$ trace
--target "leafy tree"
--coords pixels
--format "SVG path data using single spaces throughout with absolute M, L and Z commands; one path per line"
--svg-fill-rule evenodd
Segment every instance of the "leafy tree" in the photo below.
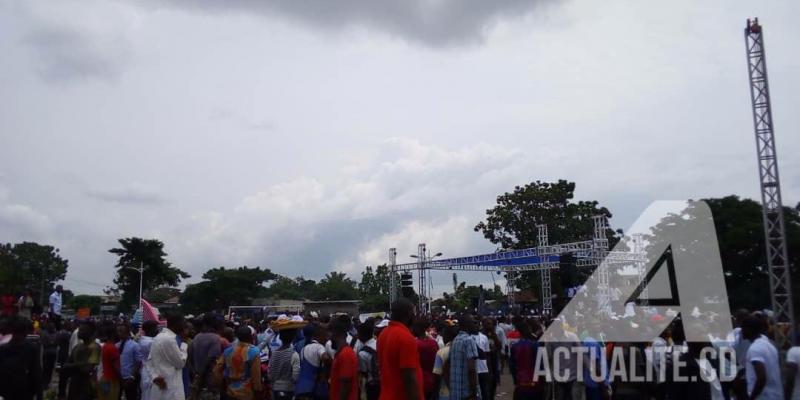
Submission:
M 198 313 L 213 310 L 223 310 L 232 305 L 250 305 L 252 300 L 261 294 L 265 282 L 275 279 L 277 276 L 268 269 L 243 267 L 229 269 L 222 267 L 211 269 L 204 273 L 202 282 L 188 286 L 180 298 L 181 304 L 185 311 Z
M 315 300 L 349 300 L 358 299 L 359 295 L 355 281 L 348 277 L 343 273 L 334 271 L 325 275 L 317 285 L 317 296 L 315 296 Z
M 122 294 L 118 309 L 127 311 L 135 307 L 138 303 L 140 277 L 138 269 L 143 266 L 144 274 L 144 279 L 142 284 L 144 292 L 148 292 L 156 288 L 164 286 L 173 287 L 178 286 L 182 279 L 189 278 L 189 274 L 176 267 L 166 260 L 167 254 L 164 250 L 164 244 L 160 240 L 131 237 L 117 240 L 121 247 L 109 249 L 109 252 L 118 256 L 118 260 L 116 266 L 116 275 L 114 281 L 115 288 L 109 288 L 107 294 L 117 290 Z
M 470 309 L 476 306 L 480 296 L 480 286 L 468 285 L 462 281 L 456 288 L 454 293 L 450 294 L 444 291 L 442 298 L 435 302 L 434 306 L 446 307 L 448 311 L 457 312 Z M 493 289 L 484 288 L 484 301 L 493 300 L 500 301 L 505 300 L 506 297 L 499 285 L 494 285 Z
M 102 299 L 100 296 L 86 295 L 76 295 L 69 301 L 65 304 L 68 304 L 70 308 L 76 311 L 82 308 L 89 308 L 92 314 L 96 315 L 100 313 L 100 307 L 102 303 Z
M 217 303 L 216 296 L 218 291 L 210 281 L 202 281 L 198 283 L 188 285 L 180 297 L 180 306 L 183 311 L 189 313 L 198 313 L 214 311 L 224 311 L 224 305 Z
M 611 212 L 596 201 L 573 201 L 575 188 L 575 183 L 563 180 L 553 183 L 537 181 L 523 186 L 516 186 L 513 192 L 508 192 L 498 196 L 496 206 L 486 211 L 487 219 L 477 224 L 473 230 L 483 233 L 484 237 L 504 250 L 529 248 L 537 246 L 537 225 L 544 224 L 548 227 L 549 243 L 564 243 L 589 240 L 593 235 L 593 216 L 600 215 L 612 218 Z M 526 272 L 516 282 L 519 289 L 528 289 L 540 294 L 538 274 Z M 612 248 L 619 240 L 621 233 L 608 229 L 606 233 Z M 552 287 L 555 294 L 563 291 L 557 274 L 553 274 Z M 584 275 L 580 278 L 585 280 L 590 271 L 579 271 Z
M 390 276 L 389 267 L 385 264 L 376 267 L 373 273 L 372 266 L 367 266 L 362 273 L 361 280 L 358 285 L 359 294 L 362 301 L 361 308 L 364 311 L 385 311 L 389 310 L 389 298 Z M 396 279 L 399 283 L 399 274 Z
M 301 276 L 295 279 L 298 285 L 300 292 L 304 299 L 319 299 L 319 283 L 312 279 L 306 279 Z
M 280 275 L 277 275 L 269 287 L 263 289 L 261 297 L 276 299 L 284 299 L 299 300 L 314 299 L 317 291 L 317 283 L 313 280 L 306 279 L 303 277 L 292 278 Z
M 737 196 L 732 195 L 721 198 L 704 199 L 712 213 L 731 309 L 745 308 L 752 309 L 771 308 L 771 300 L 761 204 L 749 199 L 741 199 Z M 785 226 L 793 289 L 800 287 L 800 274 L 797 269 L 800 264 L 800 214 L 797 208 L 784 207 Z M 662 219 L 653 229 L 647 241 L 654 241 L 673 225 L 676 219 L 697 218 L 696 206 L 691 205 L 679 215 L 672 215 Z M 800 300 L 796 294 L 793 300 L 795 307 L 800 306 Z
M 29 288 L 39 295 L 35 299 L 40 305 L 47 302 L 47 297 L 57 282 L 65 278 L 68 267 L 68 261 L 62 258 L 57 248 L 32 242 L 24 242 L 15 244 L 0 244 L 0 291 L 17 294 Z
M 180 289 L 173 287 L 160 287 L 152 290 L 144 294 L 144 298 L 151 303 L 162 303 L 172 298 L 180 296 L 182 292 Z

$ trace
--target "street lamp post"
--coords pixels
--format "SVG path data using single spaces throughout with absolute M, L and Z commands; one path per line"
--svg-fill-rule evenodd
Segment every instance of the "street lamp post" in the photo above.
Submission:
M 130 267 L 126 267 L 126 269 L 130 269 L 139 272 L 139 302 L 138 309 L 142 309 L 143 291 L 143 272 L 144 270 L 143 265 L 143 261 L 140 262 L 140 267 L 138 268 Z

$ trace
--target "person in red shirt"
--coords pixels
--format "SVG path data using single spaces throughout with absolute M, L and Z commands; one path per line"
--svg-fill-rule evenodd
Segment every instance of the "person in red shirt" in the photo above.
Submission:
M 415 322 L 413 332 L 417 339 L 417 349 L 419 354 L 420 364 L 423 376 L 423 388 L 425 399 L 429 400 L 434 398 L 435 393 L 433 368 L 434 366 L 436 355 L 439 349 L 438 343 L 427 335 L 427 331 L 430 325 L 427 319 L 421 318 Z
M 117 341 L 117 333 L 115 324 L 109 322 L 102 325 L 100 338 L 103 343 L 101 349 L 101 354 L 100 373 L 97 378 L 97 398 L 100 400 L 118 400 L 120 393 L 120 354 L 118 349 L 115 344 Z
M 401 298 L 391 305 L 391 321 L 378 337 L 377 350 L 381 380 L 381 390 L 379 400 L 424 400 L 423 380 L 416 340 L 409 330 L 415 316 L 413 304 L 405 298 Z
M 330 379 L 330 400 L 358 400 L 359 396 L 358 383 L 358 360 L 354 350 L 347 344 L 347 335 L 348 327 L 342 322 L 338 320 L 334 320 L 330 326 L 332 346 L 336 351 L 333 363 L 332 363 Z

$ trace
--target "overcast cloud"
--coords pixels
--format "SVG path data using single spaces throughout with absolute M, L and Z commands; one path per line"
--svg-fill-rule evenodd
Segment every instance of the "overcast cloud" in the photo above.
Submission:
M 759 16 L 765 28 L 784 199 L 788 206 L 800 201 L 798 115 L 793 108 L 800 103 L 797 2 L 756 3 L 741 1 L 648 3 L 629 1 L 411 1 L 271 2 L 247 1 L 149 2 L 84 0 L 69 2 L 0 1 L 0 242 L 38 241 L 55 245 L 70 262 L 67 288 L 96 294 L 112 281 L 114 257 L 106 251 L 122 236 L 156 237 L 164 241 L 172 262 L 197 278 L 213 266 L 261 265 L 279 273 L 317 278 L 334 269 L 358 275 L 363 265 L 385 263 L 389 247 L 397 247 L 399 261 L 406 263 L 420 241 L 450 257 L 491 251 L 495 248 L 472 229 L 499 194 L 534 180 L 570 179 L 578 184 L 578 199 L 598 200 L 613 211 L 612 227 L 625 229 L 652 200 L 696 198 L 734 194 L 757 199 L 758 185 L 742 32 L 746 17 Z M 450 276 L 435 274 L 440 289 L 449 286 Z M 491 277 L 471 274 L 470 282 L 491 283 Z

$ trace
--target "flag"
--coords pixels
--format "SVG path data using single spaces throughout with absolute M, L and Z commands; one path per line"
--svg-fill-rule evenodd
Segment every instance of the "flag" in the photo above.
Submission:
M 158 322 L 159 320 L 158 315 L 159 313 L 157 309 L 144 299 L 141 300 L 142 313 L 142 317 L 143 321 L 154 321 Z

